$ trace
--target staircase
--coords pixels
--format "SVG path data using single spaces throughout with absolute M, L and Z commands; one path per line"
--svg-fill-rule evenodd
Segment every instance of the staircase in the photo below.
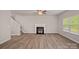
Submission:
M 11 35 L 20 35 L 24 32 L 22 32 L 22 27 L 20 23 L 12 16 L 10 18 L 10 25 L 11 31 Z

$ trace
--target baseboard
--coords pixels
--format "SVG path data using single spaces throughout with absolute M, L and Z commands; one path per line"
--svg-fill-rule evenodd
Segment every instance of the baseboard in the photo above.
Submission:
M 58 33 L 59 35 L 63 36 L 63 37 L 68 39 L 78 44 L 79 44 L 79 41 L 77 41 L 72 38 L 70 38 L 62 34 Z
M 12 36 L 17 35 L 18 36 L 22 34 L 19 33 L 17 34 L 11 34 Z

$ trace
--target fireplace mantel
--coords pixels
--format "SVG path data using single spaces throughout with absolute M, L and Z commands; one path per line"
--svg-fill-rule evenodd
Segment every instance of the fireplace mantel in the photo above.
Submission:
M 35 34 L 37 31 L 37 27 L 44 27 L 44 33 L 48 32 L 47 31 L 47 24 L 35 24 L 34 26 L 35 30 Z

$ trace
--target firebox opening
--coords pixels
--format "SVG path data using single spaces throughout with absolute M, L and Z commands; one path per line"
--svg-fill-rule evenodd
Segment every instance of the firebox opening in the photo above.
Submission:
M 36 34 L 44 34 L 44 27 L 36 27 Z

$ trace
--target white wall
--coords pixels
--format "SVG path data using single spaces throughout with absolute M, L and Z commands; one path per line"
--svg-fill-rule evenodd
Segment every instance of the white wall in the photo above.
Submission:
M 68 38 L 69 38 L 74 41 L 78 43 L 79 43 L 79 35 L 77 35 L 67 32 L 63 31 L 63 18 L 65 17 L 69 17 L 75 15 L 79 15 L 79 11 L 75 10 L 77 11 L 68 11 L 60 15 L 59 14 L 58 20 L 59 18 L 58 22 L 58 26 L 59 30 L 58 28 L 59 35 L 60 34 Z
M 56 16 L 28 16 L 16 15 L 15 17 L 18 22 L 19 20 L 19 22 L 22 26 L 24 34 L 25 33 L 35 33 L 35 23 L 36 25 L 45 26 L 46 27 L 45 32 L 48 33 L 57 33 L 57 20 Z
M 11 11 L 4 11 L 0 10 L 0 44 L 10 39 L 10 28 L 8 20 L 9 20 L 10 12 Z

